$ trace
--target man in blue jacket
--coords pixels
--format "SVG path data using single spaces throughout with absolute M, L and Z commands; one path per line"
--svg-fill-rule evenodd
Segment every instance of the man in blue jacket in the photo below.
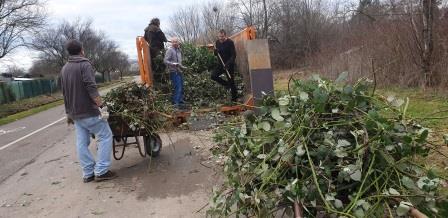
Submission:
M 61 70 L 61 80 L 65 109 L 68 119 L 73 120 L 76 132 L 76 143 L 78 156 L 83 173 L 83 179 L 84 183 L 90 182 L 94 180 L 98 181 L 111 179 L 117 176 L 110 171 L 112 146 L 112 133 L 107 121 L 102 119 L 99 109 L 102 105 L 102 101 L 96 86 L 94 69 L 88 59 L 84 57 L 84 53 L 82 45 L 78 40 L 69 40 L 66 44 L 66 49 L 69 55 L 68 61 Z M 97 141 L 97 160 L 96 162 L 88 148 L 91 134 L 95 134 Z

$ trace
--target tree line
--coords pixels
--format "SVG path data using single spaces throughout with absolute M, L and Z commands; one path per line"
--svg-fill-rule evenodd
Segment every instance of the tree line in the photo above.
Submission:
M 316 72 L 333 77 L 344 71 L 349 71 L 351 80 L 367 76 L 382 82 L 378 85 L 420 86 L 425 87 L 446 87 L 448 70 L 448 0 L 355 0 L 351 1 L 339 0 L 234 0 L 224 1 L 211 0 L 206 2 L 177 7 L 170 17 L 168 35 L 177 36 L 183 41 L 199 44 L 210 43 L 215 40 L 217 30 L 224 29 L 231 34 L 251 25 L 256 26 L 258 38 L 266 38 L 270 41 L 271 58 L 274 68 L 292 68 Z M 118 50 L 117 44 L 106 37 L 104 33 L 94 30 L 90 20 L 69 22 L 63 22 L 54 27 L 47 27 L 47 15 L 42 0 L 1 0 L 0 5 L 0 59 L 18 47 L 25 46 L 40 52 L 39 58 L 32 65 L 31 72 L 37 74 L 48 73 L 57 74 L 66 59 L 62 43 L 68 38 L 76 38 L 84 43 L 87 55 L 92 61 L 95 68 L 104 75 L 113 72 L 124 72 L 129 65 L 126 55 Z
M 232 0 L 225 3 L 214 1 L 182 7 L 175 10 L 169 21 L 171 28 L 170 34 L 178 36 L 181 40 L 196 43 L 209 43 L 215 40 L 216 30 L 225 29 L 230 33 L 237 32 L 246 26 L 253 25 L 257 30 L 257 37 L 269 39 L 272 63 L 275 68 L 297 68 L 321 73 L 333 77 L 344 71 L 349 71 L 352 79 L 368 76 L 382 82 L 378 85 L 391 85 L 433 87 L 446 86 L 448 69 L 448 41 L 446 35 L 448 31 L 448 4 L 446 0 L 359 0 L 355 1 L 333 0 Z

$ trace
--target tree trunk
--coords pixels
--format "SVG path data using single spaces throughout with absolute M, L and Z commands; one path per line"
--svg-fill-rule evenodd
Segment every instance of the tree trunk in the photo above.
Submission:
M 422 12 L 423 20 L 422 39 L 423 43 L 422 60 L 422 66 L 423 76 L 422 87 L 425 88 L 429 85 L 432 71 L 431 67 L 432 63 L 433 45 L 433 26 L 434 4 L 433 0 L 422 0 L 422 4 L 423 14 Z
M 268 34 L 268 15 L 266 3 L 266 0 L 263 0 L 263 4 L 264 16 L 264 26 L 263 33 L 265 38 L 267 38 Z

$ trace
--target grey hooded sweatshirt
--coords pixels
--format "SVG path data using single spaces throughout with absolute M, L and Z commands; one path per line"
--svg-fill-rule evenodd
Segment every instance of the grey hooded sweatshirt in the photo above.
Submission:
M 99 110 L 94 100 L 95 98 L 99 96 L 95 80 L 95 72 L 89 60 L 79 55 L 75 55 L 73 56 L 69 56 L 68 61 L 61 70 L 61 81 L 66 113 L 68 117 L 74 120 L 88 117 L 99 116 L 100 114 Z

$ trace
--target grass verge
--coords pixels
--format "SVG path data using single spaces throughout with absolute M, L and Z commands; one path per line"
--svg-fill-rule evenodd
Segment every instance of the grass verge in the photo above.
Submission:
M 0 126 L 10 123 L 15 121 L 32 115 L 49 109 L 63 104 L 62 93 L 58 92 L 60 93 L 55 93 L 51 96 L 43 95 L 6 104 L 1 105 L 0 112 Z M 128 81 L 130 79 L 127 79 L 123 81 L 114 81 L 106 83 L 98 84 L 99 90 L 103 90 L 122 82 Z
M 0 126 L 21 119 L 40 112 L 43 111 L 47 110 L 56 106 L 62 105 L 63 104 L 63 100 L 60 100 L 34 108 L 24 111 L 11 115 L 1 118 L 0 119 Z

